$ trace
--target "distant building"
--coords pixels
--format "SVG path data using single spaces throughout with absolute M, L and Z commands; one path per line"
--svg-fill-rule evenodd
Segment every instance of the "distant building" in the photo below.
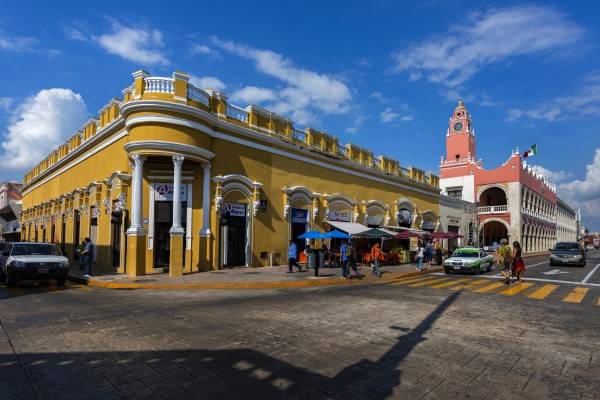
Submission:
M 484 170 L 482 160 L 476 159 L 476 138 L 471 115 L 460 101 L 449 121 L 449 127 L 446 137 L 446 157 L 441 157 L 440 170 L 440 184 L 442 194 L 475 203 L 477 207 L 477 241 L 480 246 L 488 245 L 506 238 L 519 241 L 525 252 L 534 252 L 545 251 L 555 243 L 559 237 L 565 240 L 576 240 L 577 220 L 577 213 L 565 203 L 557 198 L 556 188 L 522 159 L 518 149 L 512 153 L 504 164 L 493 170 Z
M 21 227 L 19 220 L 21 211 L 21 191 L 22 183 L 6 182 L 4 183 L 0 183 L 0 241 L 12 241 L 19 240 L 20 237 Z

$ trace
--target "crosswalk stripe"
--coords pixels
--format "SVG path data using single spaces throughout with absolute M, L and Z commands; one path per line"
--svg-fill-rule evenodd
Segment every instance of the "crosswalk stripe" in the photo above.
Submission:
M 473 285 L 479 285 L 484 283 L 488 283 L 490 281 L 487 279 L 479 279 L 481 280 L 476 280 L 468 283 L 468 284 Z
M 533 286 L 534 284 L 533 283 L 525 282 L 526 283 L 522 283 L 515 286 L 511 286 L 511 287 L 499 293 L 501 294 L 510 296 L 518 293 L 524 290 L 529 287 Z
M 438 278 L 440 279 L 435 279 L 422 282 L 421 282 L 410 284 L 407 286 L 416 287 L 422 286 L 437 282 L 446 281 L 450 278 Z
M 501 287 L 505 285 L 505 283 L 503 282 L 499 282 L 473 290 L 473 292 L 482 293 L 490 291 L 499 287 Z
M 457 279 L 450 282 L 447 282 L 432 286 L 429 288 L 441 288 L 453 285 L 461 282 L 465 282 L 471 279 L 469 278 L 460 278 L 462 279 Z
M 582 302 L 585 296 L 589 290 L 589 288 L 584 288 L 578 287 L 573 289 L 570 294 L 563 299 L 563 302 L 569 302 L 578 304 Z
M 559 285 L 555 285 L 547 284 L 533 293 L 528 296 L 529 298 L 540 299 L 544 299 L 559 287 Z
M 600 306 L 600 296 L 597 301 L 596 305 Z
M 412 278 L 414 277 L 406 278 L 398 282 L 391 283 L 391 285 L 400 285 L 407 284 L 419 281 L 427 280 L 431 280 L 436 277 L 433 276 L 425 276 L 427 277 Z

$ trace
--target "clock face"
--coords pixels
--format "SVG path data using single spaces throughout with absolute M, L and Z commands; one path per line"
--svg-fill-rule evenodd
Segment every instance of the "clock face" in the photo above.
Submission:
M 453 125 L 454 132 L 455 131 L 461 131 L 463 127 L 463 123 L 462 122 L 458 122 Z

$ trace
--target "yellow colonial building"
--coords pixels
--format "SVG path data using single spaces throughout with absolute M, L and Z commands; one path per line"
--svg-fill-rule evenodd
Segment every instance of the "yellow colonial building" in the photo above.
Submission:
M 70 257 L 81 238 L 90 237 L 97 247 L 93 273 L 121 272 L 134 276 L 168 270 L 173 277 L 188 272 L 214 270 L 227 266 L 263 266 L 286 261 L 288 241 L 309 230 L 336 227 L 348 231 L 367 226 L 397 226 L 434 229 L 439 223 L 439 178 L 413 167 L 401 167 L 398 161 L 385 156 L 375 157 L 372 151 L 354 144 L 341 145 L 337 138 L 311 128 L 297 129 L 289 119 L 253 105 L 243 108 L 230 104 L 225 93 L 194 87 L 185 73 L 175 72 L 172 78 L 150 76 L 146 71 L 136 71 L 132 85 L 123 90 L 123 100 L 113 99 L 93 118 L 25 176 L 22 191 L 22 236 L 23 240 L 57 242 Z

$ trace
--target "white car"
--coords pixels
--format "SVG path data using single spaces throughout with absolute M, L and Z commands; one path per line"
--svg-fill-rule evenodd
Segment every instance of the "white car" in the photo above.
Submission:
M 48 243 L 16 242 L 10 244 L 0 255 L 0 280 L 6 280 L 9 287 L 15 286 L 18 279 L 55 279 L 58 285 L 64 285 L 69 271 L 69 260 L 63 256 L 59 248 L 56 244 Z
M 464 248 L 460 248 L 454 251 L 452 255 L 444 261 L 444 269 L 446 274 L 449 274 L 453 272 L 471 272 L 477 275 L 481 273 L 481 271 L 485 270 L 490 273 L 493 263 L 493 256 L 486 253 L 485 250 L 472 247 L 466 247 Z

